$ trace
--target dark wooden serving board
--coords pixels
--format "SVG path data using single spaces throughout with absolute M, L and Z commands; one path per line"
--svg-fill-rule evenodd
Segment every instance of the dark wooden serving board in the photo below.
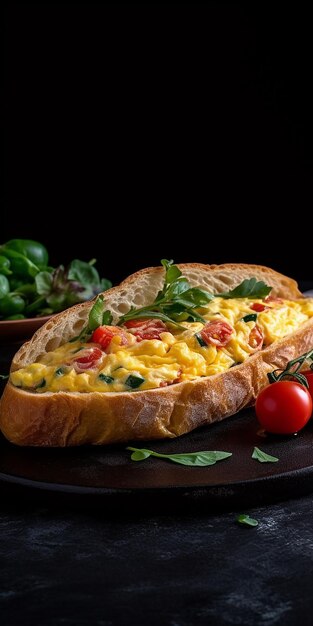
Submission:
M 205 450 L 220 450 L 232 452 L 233 456 L 212 466 L 202 468 L 181 466 L 156 458 L 150 458 L 142 462 L 130 461 L 130 453 L 124 445 L 104 447 L 88 447 L 61 449 L 18 448 L 2 438 L 0 442 L 0 480 L 3 484 L 51 492 L 105 497 L 121 501 L 126 496 L 134 503 L 137 498 L 144 504 L 146 498 L 164 498 L 169 501 L 176 497 L 197 499 L 201 498 L 208 502 L 246 503 L 298 496 L 313 490 L 313 421 L 299 435 L 288 437 L 262 437 L 258 434 L 259 428 L 253 409 L 246 409 L 239 414 L 213 426 L 205 427 L 174 440 L 134 443 L 138 447 L 148 447 L 163 453 Z M 255 445 L 264 451 L 279 458 L 278 463 L 262 464 L 250 457 Z

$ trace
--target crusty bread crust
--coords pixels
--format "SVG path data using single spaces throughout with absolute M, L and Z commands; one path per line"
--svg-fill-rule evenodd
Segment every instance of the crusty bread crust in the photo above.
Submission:
M 241 364 L 232 368 L 221 374 L 176 384 L 172 386 L 144 391 L 111 393 L 71 393 L 65 392 L 36 394 L 21 390 L 8 383 L 2 398 L 0 408 L 0 429 L 9 440 L 19 445 L 44 446 L 71 446 L 85 444 L 98 445 L 133 440 L 175 437 L 188 432 L 200 426 L 224 419 L 248 405 L 253 404 L 258 393 L 267 383 L 267 373 L 276 368 L 283 368 L 288 361 L 313 348 L 313 318 L 295 332 L 254 355 Z M 254 276 L 273 286 L 273 295 L 294 299 L 302 296 L 295 281 L 264 267 L 251 265 L 213 265 L 187 264 L 178 266 L 193 286 L 200 286 L 216 293 L 233 288 L 245 278 Z M 65 342 L 78 332 L 86 322 L 92 303 L 88 302 L 74 307 L 56 316 L 37 331 L 31 341 L 26 343 L 14 357 L 12 369 L 18 369 L 36 360 L 39 356 Z M 148 268 L 131 276 L 117 287 L 105 292 L 105 303 L 114 315 L 115 320 L 129 309 L 131 304 L 137 307 L 152 303 L 163 282 L 164 272 L 163 268 Z

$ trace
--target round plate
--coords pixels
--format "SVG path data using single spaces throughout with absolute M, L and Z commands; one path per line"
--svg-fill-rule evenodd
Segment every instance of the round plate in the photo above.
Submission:
M 39 328 L 53 316 L 46 316 L 42 317 L 29 318 L 20 320 L 4 320 L 0 321 L 0 339 L 1 343 L 6 343 L 21 342 L 25 341 L 31 337 L 38 328 Z
M 258 433 L 259 428 L 253 409 L 246 409 L 239 414 L 220 423 L 200 429 L 177 439 L 134 443 L 135 447 L 146 447 L 164 453 L 178 453 L 203 450 L 220 450 L 232 452 L 232 457 L 208 467 L 187 467 L 152 457 L 142 462 L 132 462 L 125 445 L 102 447 L 88 447 L 57 449 L 19 448 L 2 439 L 0 443 L 0 480 L 7 483 L 44 490 L 67 493 L 96 495 L 119 498 L 128 495 L 134 505 L 136 496 L 140 496 L 140 501 L 146 503 L 149 495 L 154 499 L 167 497 L 172 503 L 176 495 L 198 498 L 204 497 L 206 501 L 237 503 L 241 501 L 250 503 L 301 495 L 313 489 L 313 447 L 312 442 L 313 422 L 295 437 L 261 437 Z M 277 463 L 261 463 L 251 457 L 255 445 L 267 453 L 280 458 Z

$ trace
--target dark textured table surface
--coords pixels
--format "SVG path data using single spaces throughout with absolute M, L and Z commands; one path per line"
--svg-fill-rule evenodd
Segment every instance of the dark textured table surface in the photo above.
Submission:
M 129 502 L 122 509 L 108 510 L 105 500 L 59 498 L 52 496 L 30 495 L 26 492 L 0 488 L 0 617 L 2 626 L 38 625 L 43 626 L 121 626 L 125 624 L 183 626 L 219 624 L 225 625 L 270 626 L 300 624 L 304 626 L 312 624 L 313 536 L 313 495 L 251 509 L 243 505 L 237 510 L 212 511 L 204 504 L 191 501 L 178 508 L 149 503 L 136 501 L 136 511 Z M 239 512 L 248 513 L 260 522 L 257 528 L 240 527 L 235 520 Z
M 312 529 L 313 498 L 306 498 L 254 509 L 248 512 L 260 522 L 257 528 L 239 527 L 235 521 L 238 511 L 214 513 L 207 510 L 195 510 L 172 512 L 145 511 L 145 501 L 137 512 L 127 510 L 112 514 L 104 506 L 90 510 L 88 505 L 83 509 L 77 507 L 21 502 L 11 505 L 2 501 L 0 517 L 1 583 L 1 624 L 18 626 L 28 624 L 82 626 L 88 625 L 109 626 L 126 624 L 184 626 L 209 624 L 274 626 L 280 624 L 287 626 L 300 622 L 302 626 L 312 624 L 313 537 Z

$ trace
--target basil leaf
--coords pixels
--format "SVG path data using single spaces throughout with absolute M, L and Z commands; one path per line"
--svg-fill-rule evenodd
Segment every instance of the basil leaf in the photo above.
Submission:
M 151 455 L 150 451 L 143 449 L 139 449 L 137 450 L 136 450 L 132 453 L 131 458 L 134 461 L 139 461 L 144 460 L 150 456 Z
M 207 291 L 202 289 L 190 286 L 188 280 L 184 277 L 178 267 L 173 264 L 173 260 L 162 259 L 161 263 L 165 269 L 165 278 L 163 289 L 159 291 L 154 301 L 151 305 L 137 309 L 132 307 L 126 314 L 121 317 L 118 323 L 120 325 L 131 319 L 152 317 L 160 319 L 166 322 L 176 323 L 183 320 L 188 320 L 199 321 L 205 325 L 206 321 L 195 309 L 200 308 L 207 305 L 215 296 Z M 253 276 L 251 279 L 247 279 L 230 292 L 218 294 L 220 297 L 227 298 L 247 297 L 256 298 L 260 298 L 265 296 L 272 290 L 262 281 L 258 281 Z M 185 329 L 181 325 L 180 329 Z
M 188 299 L 190 303 L 199 307 L 204 306 L 209 302 L 213 300 L 214 299 L 214 295 L 204 290 L 197 288 L 192 288 L 185 292 L 184 293 L 184 300 Z
M 236 521 L 241 524 L 250 527 L 254 527 L 258 526 L 259 522 L 256 519 L 252 518 L 248 515 L 244 514 L 241 514 L 237 516 Z
M 77 340 L 84 341 L 87 337 L 91 335 L 93 331 L 103 324 L 110 326 L 113 318 L 111 312 L 107 310 L 103 311 L 105 305 L 104 302 L 104 297 L 100 294 L 90 310 L 87 325 L 83 327 L 79 335 L 76 336 L 69 340 L 69 343 L 72 343 Z
M 226 299 L 237 298 L 263 298 L 269 294 L 272 288 L 262 281 L 258 281 L 255 277 L 249 278 L 251 279 L 246 279 L 240 284 L 236 287 L 228 292 L 225 292 L 215 295 Z
M 100 286 L 100 278 L 98 273 L 94 266 L 82 261 L 75 259 L 70 264 L 68 271 L 68 279 L 80 283 L 84 287 L 88 288 L 92 285 Z
M 220 451 L 203 451 L 187 453 L 171 454 L 162 454 L 148 449 L 140 448 L 128 447 L 125 449 L 133 451 L 131 458 L 132 460 L 137 461 L 143 460 L 151 456 L 171 461 L 180 464 L 188 466 L 200 467 L 213 465 L 217 462 L 232 456 L 232 453 Z
M 161 263 L 166 271 L 165 279 L 165 283 L 171 284 L 172 283 L 178 278 L 182 275 L 182 273 L 176 265 L 173 265 L 173 260 L 167 261 L 169 260 L 163 259 L 162 258 Z
M 102 325 L 112 325 L 113 318 L 112 313 L 108 310 L 107 310 L 103 313 L 102 318 Z
M 189 303 L 181 299 L 180 299 L 175 302 L 175 304 L 169 307 L 163 307 L 166 311 L 168 313 L 169 317 L 176 320 L 176 315 L 184 312 L 188 313 L 187 317 L 194 321 L 199 321 L 205 325 L 207 321 L 191 307 Z M 182 330 L 187 330 L 184 326 Z
M 180 329 L 184 330 L 185 328 L 177 323 L 179 321 L 189 319 L 196 321 L 201 321 L 204 325 L 207 321 L 200 315 L 194 311 L 194 309 L 205 305 L 214 298 L 214 295 L 199 288 L 191 288 L 188 281 L 182 274 L 178 267 L 173 264 L 173 260 L 162 259 L 161 263 L 165 269 L 165 279 L 163 289 L 159 291 L 153 303 L 149 306 L 137 309 L 131 308 L 128 313 L 122 316 L 118 323 L 122 324 L 126 321 L 136 318 L 145 318 L 149 317 L 161 319 L 166 322 L 175 323 Z
M 119 325 L 126 321 L 130 319 L 151 318 L 156 318 L 175 325 L 182 330 L 186 330 L 186 328 L 176 322 L 169 316 L 161 312 L 154 311 L 147 308 L 143 308 L 142 310 L 140 309 L 137 310 L 135 309 L 130 310 L 126 315 L 122 316 L 119 321 Z
M 167 290 L 166 293 L 168 299 L 174 298 L 182 293 L 183 293 L 189 290 L 189 284 L 186 278 L 178 278 L 178 280 L 172 283 Z
M 105 278 L 102 278 L 100 281 L 100 287 L 102 291 L 105 291 L 111 288 L 112 286 L 112 282 L 109 280 Z
M 52 288 L 53 280 L 52 274 L 46 271 L 43 271 L 38 273 L 35 277 L 35 282 L 37 291 L 39 295 L 44 295 L 46 296 L 50 294 Z
M 264 452 L 257 447 L 254 447 L 253 453 L 252 454 L 252 458 L 257 460 L 262 463 L 271 463 L 278 462 L 279 458 L 269 455 Z
M 103 313 L 104 303 L 104 299 L 102 295 L 100 295 L 92 307 L 89 314 L 88 323 L 88 328 L 92 331 L 102 325 L 104 312 Z

